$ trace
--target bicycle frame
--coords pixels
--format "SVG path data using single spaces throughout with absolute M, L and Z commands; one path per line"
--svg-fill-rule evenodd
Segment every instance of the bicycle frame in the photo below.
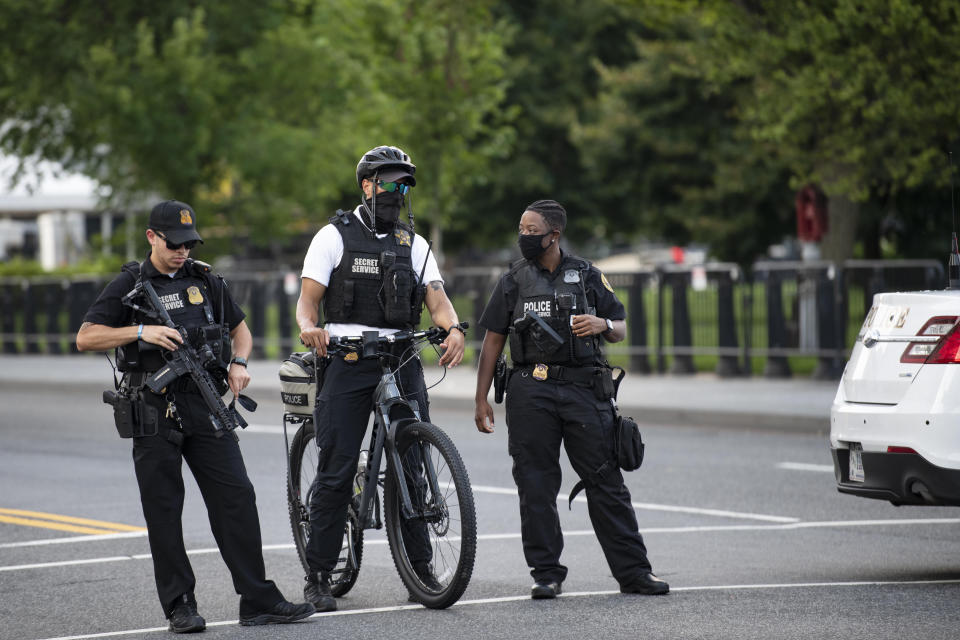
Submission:
M 418 399 L 407 399 L 401 394 L 400 371 L 425 343 L 440 344 L 447 332 L 432 328 L 380 336 L 377 331 L 365 331 L 362 336 L 331 336 L 325 354 L 338 358 L 376 360 L 380 375 L 372 392 L 373 424 L 366 449 L 362 450 L 366 466 L 359 465 L 345 523 L 344 543 L 331 574 L 338 574 L 331 582 L 333 596 L 340 597 L 350 591 L 356 581 L 362 559 L 364 529 L 386 528 L 387 538 L 398 573 L 411 594 L 411 598 L 430 608 L 447 608 L 462 596 L 473 568 L 476 546 L 476 520 L 470 483 L 462 459 L 449 437 L 438 426 L 423 421 Z M 308 507 L 317 478 L 304 475 L 305 464 L 318 464 L 307 460 L 307 446 L 320 446 L 319 423 L 320 395 L 312 417 L 284 414 L 284 440 L 289 422 L 312 423 L 297 430 L 292 450 L 288 443 L 288 489 L 291 525 L 301 563 L 308 572 L 312 571 L 307 558 L 310 534 Z M 433 563 L 426 567 L 411 564 L 408 542 L 433 548 L 430 555 L 442 565 L 439 575 L 434 575 Z M 316 389 L 324 386 L 323 366 L 316 367 Z M 380 486 L 384 488 L 383 513 L 380 509 Z M 374 373 L 364 366 L 367 376 Z
M 394 463 L 387 466 L 395 471 L 402 502 L 401 507 L 404 518 L 411 518 L 416 515 L 408 487 L 402 472 L 403 466 L 395 446 L 397 432 L 404 425 L 420 421 L 420 413 L 416 401 L 409 401 L 402 397 L 397 380 L 397 372 L 392 369 L 385 356 L 379 356 L 382 377 L 374 393 L 374 422 L 371 438 L 371 445 L 358 512 L 361 526 L 366 529 L 376 528 L 377 524 L 374 520 L 373 511 L 370 507 L 377 490 L 384 450 Z M 439 490 L 436 481 L 436 473 L 428 456 L 423 456 L 426 478 L 434 494 Z

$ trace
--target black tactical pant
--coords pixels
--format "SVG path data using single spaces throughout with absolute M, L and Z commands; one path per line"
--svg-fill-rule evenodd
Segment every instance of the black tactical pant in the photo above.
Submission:
M 511 377 L 506 398 L 509 452 L 513 459 L 513 475 L 519 491 L 522 539 L 524 554 L 534 580 L 563 581 L 568 569 L 560 563 L 563 541 L 557 509 L 557 497 L 561 486 L 560 447 L 562 442 L 574 470 L 585 482 L 589 516 L 614 578 L 623 586 L 651 569 L 643 539 L 640 534 L 629 491 L 615 462 L 601 476 L 596 473 L 614 454 L 614 416 L 609 401 L 599 401 L 591 388 L 550 379 L 538 381 L 528 372 L 519 371 Z
M 353 494 L 353 485 L 365 433 L 371 416 L 374 391 L 382 376 L 378 360 L 369 358 L 347 363 L 342 357 L 334 357 L 326 369 L 323 388 L 318 398 L 317 444 L 320 448 L 317 473 L 313 484 L 310 511 L 311 533 L 307 550 L 308 564 L 313 572 L 329 572 L 336 566 L 340 553 L 345 529 L 347 509 Z M 420 359 L 415 357 L 401 368 L 398 375 L 401 391 L 406 399 L 417 401 L 422 421 L 429 421 L 428 402 Z M 417 525 L 403 527 L 404 543 L 411 563 L 430 562 L 433 558 L 425 524 L 421 522 Z M 419 466 L 419 456 L 413 447 L 406 462 Z
M 159 435 L 134 438 L 133 457 L 150 544 L 158 593 L 165 615 L 169 615 L 179 596 L 186 593 L 192 595 L 196 581 L 184 545 L 181 520 L 184 498 L 182 460 L 186 461 L 198 485 L 207 508 L 211 528 L 221 554 L 231 574 L 236 592 L 241 595 L 240 616 L 254 615 L 270 609 L 284 598 L 273 582 L 266 579 L 259 522 L 254 489 L 248 477 L 235 433 L 227 433 L 217 438 L 207 416 L 209 412 L 199 393 L 176 392 L 176 403 L 184 428 L 182 446 L 167 438 L 168 430 L 176 428 L 176 421 L 165 417 L 167 402 L 145 389 L 148 403 L 159 408 L 161 418 Z

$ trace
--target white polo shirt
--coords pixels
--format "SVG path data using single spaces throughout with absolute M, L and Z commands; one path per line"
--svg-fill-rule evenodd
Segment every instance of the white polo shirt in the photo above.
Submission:
M 301 277 L 313 280 L 324 286 L 328 286 L 332 272 L 341 263 L 344 252 L 344 244 L 339 231 L 333 223 L 326 225 L 319 230 L 312 240 L 305 257 Z M 422 236 L 415 234 L 411 249 L 412 266 L 418 278 L 423 270 L 423 282 L 428 283 L 436 281 L 443 282 L 435 256 Z M 344 323 L 328 323 L 324 326 L 332 336 L 360 336 L 363 331 L 378 330 L 381 335 L 388 335 L 399 331 L 392 328 L 372 327 L 360 324 Z M 354 215 L 361 224 L 370 229 L 361 213 L 362 205 L 358 205 L 354 211 Z M 377 234 L 377 238 L 384 238 L 387 234 Z

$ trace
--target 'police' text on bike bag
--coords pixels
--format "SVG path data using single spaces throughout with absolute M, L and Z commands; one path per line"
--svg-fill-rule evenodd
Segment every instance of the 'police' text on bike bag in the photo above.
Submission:
M 281 399 L 283 403 L 285 412 L 303 415 L 312 415 L 318 390 L 316 370 L 316 359 L 313 352 L 294 352 L 280 366 L 279 374 L 281 386 Z M 321 370 L 323 365 L 321 360 Z

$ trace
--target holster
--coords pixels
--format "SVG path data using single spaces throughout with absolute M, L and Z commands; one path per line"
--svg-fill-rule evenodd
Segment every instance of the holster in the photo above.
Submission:
M 125 438 L 144 437 L 157 435 L 159 428 L 159 411 L 144 401 L 141 389 L 126 387 L 122 387 L 117 391 L 103 391 L 103 402 L 112 406 L 114 410 L 115 426 L 120 437 Z
M 494 384 L 494 397 L 495 403 L 499 404 L 503 402 L 509 374 L 505 356 L 501 353 L 496 362 L 493 382 Z
M 593 388 L 596 398 L 601 401 L 606 401 L 615 397 L 616 388 L 612 374 L 612 369 L 608 367 L 597 367 L 594 371 Z

